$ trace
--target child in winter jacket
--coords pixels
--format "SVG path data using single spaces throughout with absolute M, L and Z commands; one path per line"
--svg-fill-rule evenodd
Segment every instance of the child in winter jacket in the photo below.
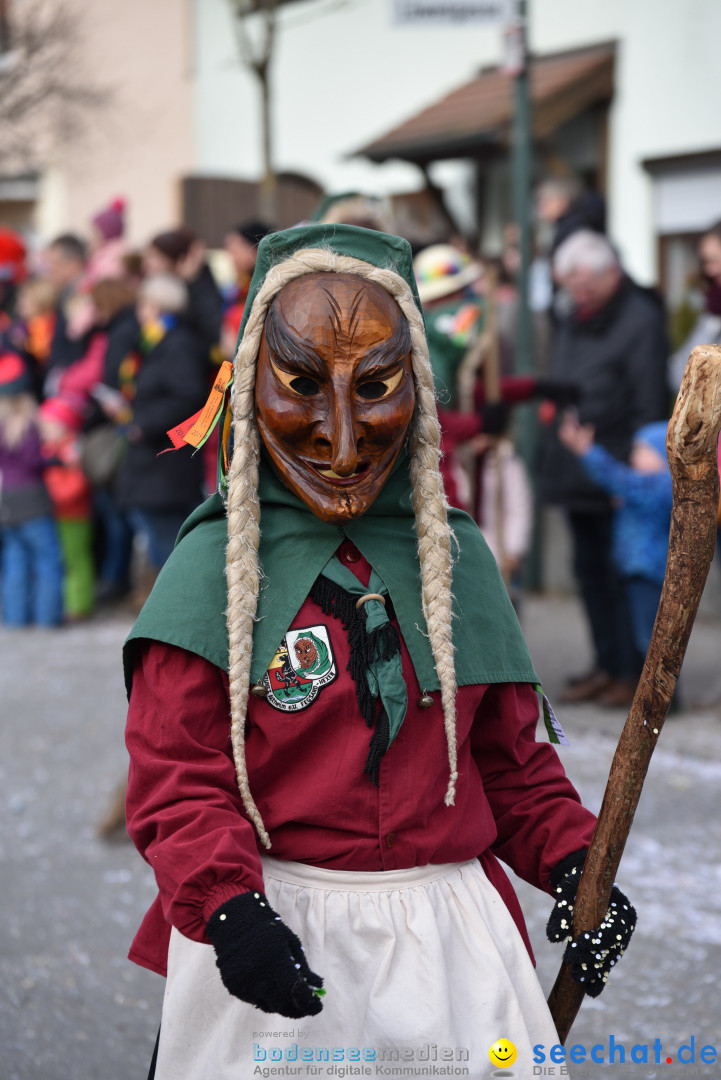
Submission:
M 82 411 L 72 401 L 62 398 L 50 398 L 39 408 L 39 415 L 43 454 L 47 463 L 45 479 L 53 504 L 62 548 L 64 565 L 63 593 L 65 618 L 72 621 L 86 617 L 91 613 L 94 605 L 94 566 L 92 548 L 92 495 L 90 485 L 81 468 L 78 441 L 78 437 L 83 421 Z
M 510 438 L 495 438 L 479 434 L 473 442 L 477 452 L 485 445 L 483 452 L 479 457 L 475 512 L 475 519 L 499 567 L 517 613 L 519 613 L 523 561 L 530 547 L 533 527 L 533 494 L 526 466 L 516 451 Z
M 83 278 L 82 291 L 88 291 L 98 280 L 124 277 L 125 273 L 124 257 L 127 249 L 124 238 L 125 226 L 125 212 L 126 204 L 124 198 L 116 198 L 91 219 L 90 253 Z
M 617 501 L 614 522 L 613 559 L 627 590 L 635 644 L 643 656 L 647 652 L 663 585 L 666 564 L 672 504 L 672 482 L 665 452 L 667 422 L 660 421 L 645 425 L 635 433 L 629 465 L 619 461 L 603 447 L 594 443 L 594 431 L 591 425 L 582 426 L 572 418 L 567 418 L 559 430 L 559 436 L 566 447 L 576 454 L 590 479 Z
M 43 480 L 44 464 L 36 418 L 36 403 L 30 392 L 31 380 L 28 369 L 17 354 L 8 352 L 0 356 L 0 533 L 1 563 L 0 592 L 3 622 L 10 626 L 40 625 L 55 626 L 62 622 L 62 562 L 51 502 Z

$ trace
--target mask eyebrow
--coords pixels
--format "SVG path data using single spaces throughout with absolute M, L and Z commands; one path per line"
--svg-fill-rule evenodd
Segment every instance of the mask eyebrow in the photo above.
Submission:
M 265 330 L 266 342 L 273 359 L 285 369 L 293 373 L 299 372 L 323 381 L 327 376 L 326 365 L 314 350 L 294 335 L 288 326 L 272 306 L 265 320 Z
M 398 361 L 408 354 L 411 349 L 410 331 L 406 320 L 402 319 L 394 331 L 390 338 L 369 350 L 361 359 L 356 370 L 356 378 L 363 377 L 382 371 L 390 366 L 394 361 Z

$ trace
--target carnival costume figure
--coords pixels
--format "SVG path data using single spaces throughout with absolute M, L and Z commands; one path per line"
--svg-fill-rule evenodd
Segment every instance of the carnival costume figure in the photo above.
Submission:
M 484 1077 L 489 1070 L 488 1048 L 503 1036 L 516 1046 L 519 1075 L 531 1075 L 532 1045 L 558 1041 L 536 976 L 520 906 L 498 859 L 556 898 L 549 934 L 569 947 L 574 891 L 594 826 L 549 742 L 535 740 L 539 684 L 498 570 L 474 522 L 462 511 L 448 510 L 438 467 L 439 435 L 432 376 L 409 246 L 399 238 L 353 226 L 313 225 L 271 235 L 261 242 L 233 370 L 232 415 L 225 423 L 219 491 L 188 519 L 127 644 L 130 835 L 156 874 L 159 894 L 133 943 L 132 959 L 168 976 L 155 1070 L 159 1080 L 223 1080 L 253 1076 L 259 1062 L 315 1062 L 322 1076 L 332 1062 L 383 1064 L 389 1077 L 431 1052 Z M 577 973 L 597 993 L 618 953 L 604 939 Z

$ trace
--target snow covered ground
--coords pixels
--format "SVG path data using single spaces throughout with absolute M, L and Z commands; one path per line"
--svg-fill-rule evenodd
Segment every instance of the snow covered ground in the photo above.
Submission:
M 124 702 L 119 650 L 130 623 L 125 618 L 106 618 L 58 632 L 0 630 L 0 900 L 0 1080 L 144 1080 L 157 1028 L 163 981 L 124 959 L 135 928 L 154 895 L 153 876 L 129 844 L 100 842 L 95 831 L 128 764 L 123 744 Z M 627 1055 L 621 1073 L 618 1050 L 615 1064 L 570 1065 L 569 1075 L 581 1080 L 618 1076 L 647 1080 L 721 1076 L 721 720 L 718 707 L 693 705 L 712 699 L 721 681 L 721 622 L 705 617 L 695 628 L 684 673 L 686 710 L 666 723 L 653 761 L 618 879 L 639 910 L 638 932 L 602 997 L 584 1004 L 568 1043 L 607 1048 L 611 1034 Z M 578 606 L 573 600 L 534 598 L 525 604 L 524 625 L 539 673 L 552 700 L 556 699 L 564 676 L 588 666 L 587 644 Z M 586 706 L 556 710 L 572 744 L 562 752 L 566 767 L 588 806 L 597 810 L 624 714 Z M 546 942 L 543 930 L 551 900 L 521 882 L 518 887 L 529 922 L 543 988 L 551 989 L 561 952 Z M 694 1037 L 696 1064 L 678 1064 L 678 1049 Z M 649 1065 L 629 1061 L 632 1046 L 649 1044 Z M 719 1048 L 719 1064 L 702 1064 L 698 1054 L 706 1044 Z M 560 1065 L 539 1067 L 538 1076 L 561 1076 Z M 653 1064 L 655 1039 L 662 1040 L 661 1064 Z

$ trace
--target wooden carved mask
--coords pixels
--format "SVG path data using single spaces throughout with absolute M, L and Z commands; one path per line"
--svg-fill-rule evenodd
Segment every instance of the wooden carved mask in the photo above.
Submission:
M 255 396 L 256 419 L 264 445 L 284 482 L 321 520 L 338 525 L 364 514 L 385 484 L 403 444 L 414 411 L 415 399 L 408 324 L 396 302 L 382 287 L 351 274 L 316 273 L 297 278 L 281 289 L 268 311 L 259 352 Z

